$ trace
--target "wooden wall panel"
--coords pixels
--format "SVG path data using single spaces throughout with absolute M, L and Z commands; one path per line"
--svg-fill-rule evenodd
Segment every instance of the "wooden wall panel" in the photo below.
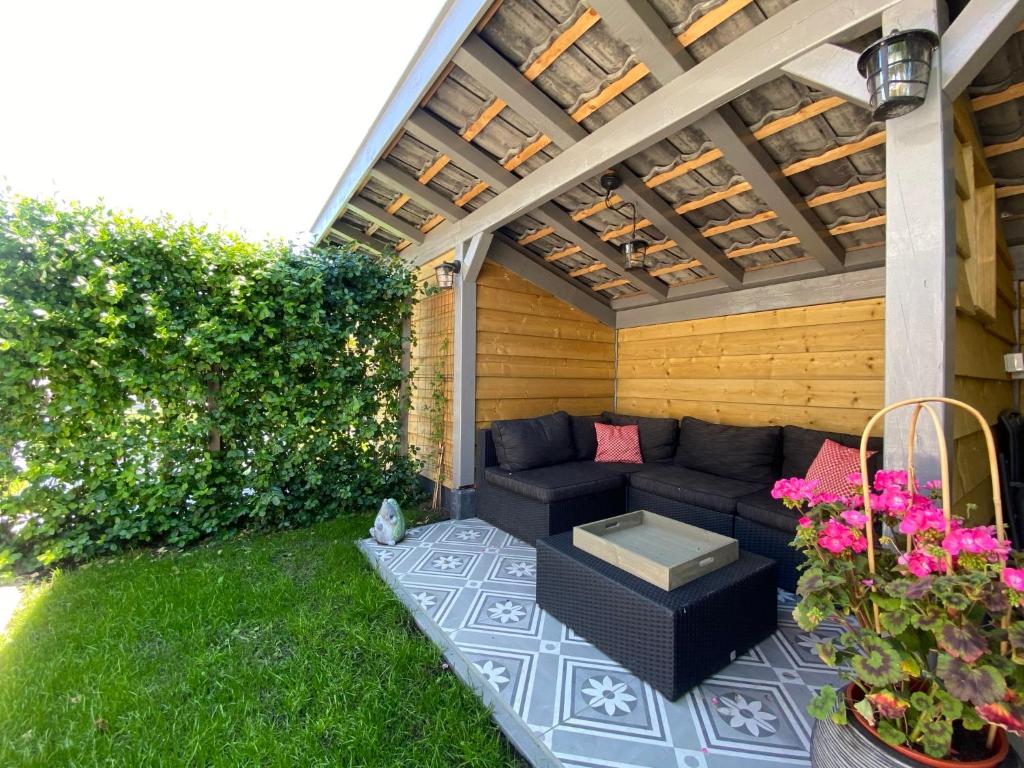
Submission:
M 614 330 L 489 260 L 484 265 L 478 278 L 477 299 L 477 427 L 486 426 L 496 419 L 530 417 L 561 410 L 580 415 L 594 414 L 612 408 L 614 391 Z
M 441 452 L 437 442 L 431 435 L 432 405 L 434 391 L 444 392 L 447 399 L 442 470 L 442 483 L 450 489 L 452 445 L 452 368 L 454 349 L 454 291 L 432 292 L 428 288 L 434 284 L 433 269 L 437 263 L 451 259 L 453 254 L 447 253 L 420 268 L 418 278 L 422 286 L 417 304 L 414 308 L 411 322 L 414 339 L 410 354 L 410 367 L 412 371 L 412 382 L 407 432 L 409 447 L 422 464 L 422 473 L 434 481 L 438 476 L 438 457 Z
M 1013 340 L 1008 338 L 1004 317 L 1012 317 L 1016 302 L 1016 285 L 1009 270 L 999 270 L 996 319 L 989 321 L 984 314 L 972 314 L 967 306 L 959 305 L 956 321 L 956 347 L 954 396 L 980 410 L 990 424 L 994 424 L 1002 410 L 1014 408 L 1013 383 L 1004 369 L 1003 355 L 1014 350 Z M 991 489 L 991 478 L 982 434 L 973 418 L 965 414 L 957 414 L 955 418 L 955 467 L 952 478 L 954 513 L 970 517 L 974 522 L 990 522 L 994 513 Z
M 871 415 L 882 406 L 884 395 L 884 304 L 882 298 L 744 314 L 618 330 L 617 410 L 624 413 L 680 417 L 688 415 L 716 422 L 743 425 L 794 424 L 811 428 L 860 433 Z

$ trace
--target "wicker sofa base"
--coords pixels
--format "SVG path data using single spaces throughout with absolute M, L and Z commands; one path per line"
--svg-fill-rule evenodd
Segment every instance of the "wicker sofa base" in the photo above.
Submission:
M 742 551 L 739 560 L 677 589 L 667 592 L 572 546 L 572 532 L 537 540 L 537 604 L 673 701 L 773 633 L 777 623 L 774 561 Z
M 483 480 L 477 486 L 477 516 L 532 546 L 538 538 L 571 530 L 574 526 L 622 514 L 626 506 L 626 487 L 621 487 L 617 489 L 584 495 L 568 500 L 544 503 L 493 485 Z
M 740 546 L 749 551 L 776 561 L 778 565 L 778 587 L 794 593 L 800 573 L 798 567 L 804 560 L 803 556 L 789 544 L 794 539 L 794 534 L 778 530 L 741 517 L 735 517 L 734 537 L 740 542 Z
M 675 500 L 646 491 L 630 487 L 628 491 L 628 511 L 644 510 L 665 516 L 694 526 L 730 537 L 734 537 L 734 516 L 721 513 L 717 511 Z M 741 547 L 745 546 L 741 540 Z

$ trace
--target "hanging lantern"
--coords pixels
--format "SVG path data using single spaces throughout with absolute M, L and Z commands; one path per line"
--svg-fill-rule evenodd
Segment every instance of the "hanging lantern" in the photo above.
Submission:
M 924 29 L 896 31 L 872 44 L 858 58 L 859 73 L 866 78 L 873 120 L 883 121 L 904 115 L 918 108 L 925 100 L 928 88 L 933 50 L 939 43 L 939 37 L 934 33 Z
M 621 245 L 620 250 L 627 262 L 627 269 L 645 269 L 647 266 L 647 242 L 641 239 L 633 239 Z
M 621 176 L 613 168 L 600 176 L 600 185 L 606 190 L 605 203 L 607 208 L 623 215 L 622 208 L 631 208 L 631 216 L 627 217 L 631 222 L 631 239 L 619 247 L 620 253 L 626 258 L 626 268 L 630 270 L 648 268 L 647 255 L 648 242 L 636 236 L 637 224 L 637 213 L 635 204 L 631 202 L 624 202 L 617 205 L 611 205 L 611 196 L 622 184 Z
M 454 276 L 460 272 L 461 268 L 461 262 L 457 260 L 456 261 L 441 263 L 435 267 L 435 276 L 438 289 L 449 289 L 453 287 L 454 281 Z

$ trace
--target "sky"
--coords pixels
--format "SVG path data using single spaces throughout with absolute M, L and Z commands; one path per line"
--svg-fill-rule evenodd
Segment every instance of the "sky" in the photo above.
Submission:
M 165 212 L 260 237 L 303 237 L 443 5 L 443 0 L 286 0 L 177 0 L 173 3 L 144 0 L 23 0 L 0 3 L 0 186 L 9 186 L 17 193 L 94 202 L 102 197 L 109 206 L 149 216 Z

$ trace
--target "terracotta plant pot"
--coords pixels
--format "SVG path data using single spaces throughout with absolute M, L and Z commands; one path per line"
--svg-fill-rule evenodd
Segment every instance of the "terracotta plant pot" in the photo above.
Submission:
M 848 768 L 853 765 L 859 768 L 918 768 L 923 765 L 932 768 L 1006 768 L 1019 765 L 1016 756 L 1009 753 L 1009 744 L 1004 730 L 998 729 L 991 757 L 978 761 L 960 761 L 936 759 L 903 746 L 891 746 L 882 741 L 873 727 L 869 725 L 853 707 L 856 694 L 863 694 L 858 687 L 851 685 L 846 690 L 846 702 L 850 717 L 848 726 L 839 726 L 828 720 L 816 722 L 811 744 L 811 763 L 814 768 Z

